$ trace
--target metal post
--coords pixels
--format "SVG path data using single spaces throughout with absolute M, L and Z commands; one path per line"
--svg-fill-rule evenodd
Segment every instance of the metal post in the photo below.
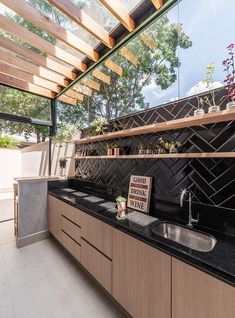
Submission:
M 52 137 L 55 136 L 57 129 L 57 103 L 55 99 L 54 99 L 52 100 L 51 101 L 51 115 L 52 127 L 50 127 L 49 144 L 49 157 L 48 170 L 48 174 L 51 175 L 52 161 L 52 148 L 51 150 L 52 144 Z

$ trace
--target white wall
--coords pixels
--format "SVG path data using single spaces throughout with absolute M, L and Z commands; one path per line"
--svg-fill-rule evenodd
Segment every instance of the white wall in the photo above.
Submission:
M 37 144 L 19 150 L 3 148 L 0 148 L 0 192 L 4 192 L 11 191 L 13 186 L 14 178 L 17 177 L 23 177 L 46 176 L 48 175 L 49 149 L 49 145 L 48 141 L 43 143 Z M 64 145 L 61 147 L 55 144 L 52 144 L 52 167 L 51 174 L 56 176 L 63 175 L 70 176 L 74 176 L 75 170 L 75 165 L 74 154 L 75 144 L 70 144 Z M 66 169 L 61 170 L 59 166 L 59 157 L 67 157 L 67 165 Z
M 21 177 L 40 176 L 44 176 L 48 175 L 49 150 L 49 145 L 48 141 L 43 143 L 37 144 L 22 149 L 21 168 Z M 56 144 L 52 143 L 52 167 L 51 174 L 54 175 L 61 175 L 61 174 L 69 176 L 73 176 L 75 167 L 74 166 L 74 151 L 75 147 L 74 144 L 67 144 L 60 147 Z M 67 157 L 67 165 L 66 169 L 62 171 L 59 167 L 59 157 Z
M 16 177 L 20 177 L 21 175 L 21 150 L 15 149 L 0 148 L 0 192 L 4 192 L 9 190 L 13 190 L 13 178 Z

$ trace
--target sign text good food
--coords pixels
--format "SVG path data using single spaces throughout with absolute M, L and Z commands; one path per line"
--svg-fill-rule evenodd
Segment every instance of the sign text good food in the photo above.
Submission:
M 127 206 L 132 209 L 141 211 L 142 212 L 149 213 L 150 198 L 151 194 L 152 182 L 152 177 L 141 176 L 131 175 L 130 180 L 128 198 Z

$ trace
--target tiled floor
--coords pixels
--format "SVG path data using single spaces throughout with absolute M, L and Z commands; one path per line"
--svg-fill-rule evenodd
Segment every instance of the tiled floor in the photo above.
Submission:
M 107 318 L 123 318 L 124 316 L 116 307 L 65 253 L 51 240 L 48 239 L 20 249 L 15 248 L 15 242 L 0 245 L 0 317 L 3 318 Z

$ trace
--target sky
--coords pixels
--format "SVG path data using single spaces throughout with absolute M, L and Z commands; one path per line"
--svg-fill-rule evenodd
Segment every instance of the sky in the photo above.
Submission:
M 206 72 L 206 66 L 210 63 L 215 63 L 216 67 L 214 78 L 214 88 L 221 86 L 225 78 L 225 74 L 223 71 L 222 62 L 227 56 L 226 48 L 230 43 L 235 42 L 234 24 L 235 0 L 225 0 L 221 6 L 221 0 L 182 0 L 179 5 L 173 8 L 168 14 L 171 21 L 182 23 L 184 32 L 188 35 L 193 43 L 192 47 L 186 50 L 182 49 L 179 50 L 179 57 L 181 62 L 181 66 L 179 70 L 179 78 L 175 84 L 163 92 L 152 83 L 143 89 L 145 97 L 145 101 L 149 102 L 151 106 L 156 106 L 162 103 L 171 101 L 180 98 L 202 92 L 206 90 L 205 86 L 201 81 L 205 78 Z

